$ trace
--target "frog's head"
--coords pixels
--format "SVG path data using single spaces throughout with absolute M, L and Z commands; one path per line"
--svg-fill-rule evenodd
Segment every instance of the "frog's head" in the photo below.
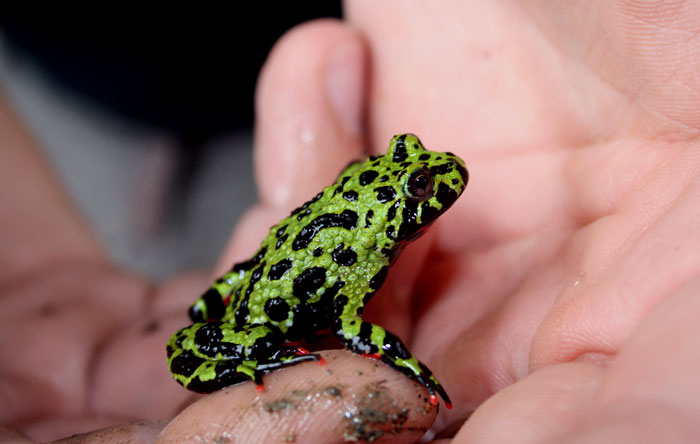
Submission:
M 360 228 L 354 236 L 354 241 L 362 244 L 365 249 L 373 249 L 394 260 L 408 242 L 417 238 L 458 199 L 466 187 L 468 176 L 463 160 L 454 154 L 426 150 L 418 138 L 410 133 L 394 136 L 385 155 L 371 156 L 364 162 L 358 161 L 352 163 L 342 171 L 335 183 L 291 214 L 299 219 L 314 211 L 325 214 L 314 219 L 314 223 L 304 227 L 301 232 L 312 237 L 324 228 L 333 227 L 343 227 L 350 230 Z M 333 238 L 334 243 L 347 243 L 347 239 Z M 322 204 L 324 208 L 311 208 Z
M 412 134 L 403 134 L 392 137 L 384 162 L 398 182 L 398 198 L 393 206 L 397 206 L 394 225 L 396 243 L 404 243 L 414 239 L 421 235 L 425 229 L 449 208 L 463 192 L 468 180 L 468 174 L 463 159 L 449 152 L 437 152 L 426 150 L 418 138 Z

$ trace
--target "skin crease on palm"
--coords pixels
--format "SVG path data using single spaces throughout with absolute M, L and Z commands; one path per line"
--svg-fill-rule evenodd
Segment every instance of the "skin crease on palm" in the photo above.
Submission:
M 387 406 L 409 406 L 411 414 L 402 428 L 387 429 L 383 442 L 414 442 L 430 425 L 456 443 L 501 442 L 535 443 L 684 442 L 700 436 L 700 337 L 696 327 L 700 312 L 700 147 L 700 84 L 698 80 L 700 4 L 680 1 L 443 2 L 399 1 L 346 3 L 346 22 L 324 21 L 303 25 L 284 36 L 272 53 L 259 80 L 255 152 L 260 202 L 240 222 L 214 274 L 191 271 L 157 286 L 111 266 L 86 227 L 57 188 L 32 141 L 5 104 L 0 109 L 0 241 L 0 419 L 8 428 L 0 431 L 0 442 L 27 442 L 20 433 L 41 441 L 119 424 L 126 424 L 81 437 L 81 442 L 142 441 L 176 442 L 203 441 L 267 442 L 292 437 L 298 442 L 343 442 L 347 425 L 343 415 L 361 405 L 369 387 L 379 382 Z M 466 160 L 471 178 L 465 194 L 426 236 L 406 249 L 380 294 L 371 303 L 366 317 L 396 332 L 433 370 L 452 398 L 454 410 L 420 411 L 422 389 L 390 368 L 343 351 L 324 352 L 331 372 L 310 362 L 267 375 L 262 396 L 248 383 L 196 398 L 169 379 L 163 346 L 171 332 L 186 324 L 186 309 L 215 274 L 249 255 L 271 225 L 334 178 L 337 171 L 365 151 L 382 152 L 392 134 L 405 131 L 417 133 L 428 148 L 451 150 Z M 323 397 L 322 389 L 342 383 L 342 398 Z M 268 406 L 291 397 L 293 409 L 271 412 Z

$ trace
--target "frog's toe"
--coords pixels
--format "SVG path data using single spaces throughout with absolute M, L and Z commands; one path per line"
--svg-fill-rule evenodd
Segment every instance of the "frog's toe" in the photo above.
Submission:
M 326 365 L 326 362 L 322 355 L 310 353 L 307 349 L 297 345 L 295 348 L 294 354 L 297 356 L 304 356 L 306 355 L 311 356 L 316 360 L 317 360 L 320 366 L 322 366 Z
M 430 375 L 428 379 L 428 384 L 425 385 L 430 393 L 430 401 L 432 405 L 437 405 L 438 401 L 436 393 L 442 398 L 444 402 L 447 409 L 452 409 L 452 404 L 450 399 L 446 392 L 442 386 L 433 375 Z
M 269 372 L 275 369 L 308 361 L 321 361 L 325 362 L 320 354 L 312 353 L 301 347 L 293 346 L 282 346 L 277 353 L 276 352 L 270 360 L 258 363 L 257 368 L 265 372 Z
M 438 405 L 438 395 L 442 398 L 447 409 L 452 409 L 452 404 L 450 399 L 445 390 L 426 365 L 419 361 L 418 364 L 421 372 L 414 376 L 417 381 L 418 382 L 426 387 L 430 395 L 429 400 L 432 405 Z

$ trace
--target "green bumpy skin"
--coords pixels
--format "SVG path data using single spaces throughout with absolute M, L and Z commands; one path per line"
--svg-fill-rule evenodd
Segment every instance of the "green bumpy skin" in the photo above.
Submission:
M 450 399 L 431 371 L 410 352 L 398 337 L 380 326 L 363 321 L 361 316 L 365 305 L 384 283 L 389 269 L 407 243 L 417 238 L 456 201 L 466 187 L 468 174 L 463 161 L 454 154 L 427 151 L 415 135 L 403 134 L 392 138 L 386 154 L 355 162 L 342 171 L 337 180 L 273 227 L 251 259 L 238 264 L 216 281 L 190 308 L 189 314 L 193 324 L 176 332 L 167 343 L 168 364 L 173 378 L 190 390 L 206 393 L 249 379 L 262 387 L 262 376 L 277 368 L 310 360 L 321 360 L 320 355 L 310 354 L 295 344 L 330 331 L 346 348 L 361 355 L 379 359 L 426 387 L 432 403 L 437 404 L 437 392 L 450 408 Z

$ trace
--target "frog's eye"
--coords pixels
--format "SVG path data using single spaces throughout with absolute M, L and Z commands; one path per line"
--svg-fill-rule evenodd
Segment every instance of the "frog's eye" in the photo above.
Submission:
M 409 196 L 418 199 L 427 199 L 432 195 L 433 185 L 433 178 L 428 169 L 419 169 L 410 175 L 406 183 L 406 191 Z

